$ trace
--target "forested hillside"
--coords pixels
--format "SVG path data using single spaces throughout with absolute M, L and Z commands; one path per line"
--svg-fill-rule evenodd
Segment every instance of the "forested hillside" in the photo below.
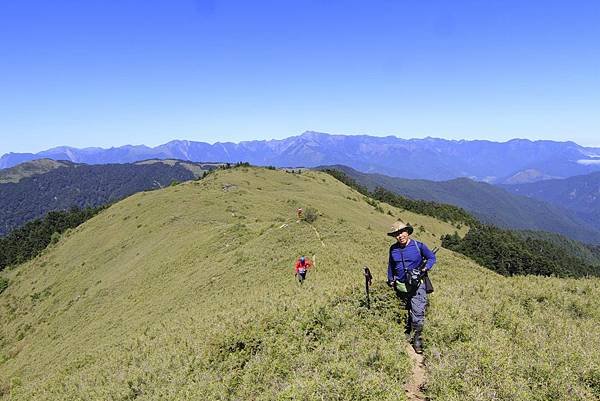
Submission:
M 531 236 L 524 238 L 513 232 L 486 225 L 479 225 L 471 228 L 463 238 L 457 234 L 442 236 L 442 246 L 465 255 L 469 257 L 481 265 L 504 275 L 537 275 L 567 277 L 600 276 L 600 263 L 588 263 L 586 259 L 574 255 L 576 250 L 567 250 L 568 244 L 559 244 L 540 239 L 536 239 Z
M 460 228 L 464 223 L 470 227 L 466 235 L 460 235 L 456 232 L 442 236 L 442 246 L 468 256 L 482 265 L 498 273 L 505 275 L 524 275 L 529 274 L 565 277 L 600 276 L 600 264 L 594 256 L 597 252 L 595 247 L 579 243 L 575 246 L 568 242 L 548 241 L 545 234 L 535 235 L 513 230 L 505 230 L 489 224 L 483 224 L 464 210 L 455 206 L 428 201 L 408 199 L 383 188 L 379 187 L 372 191 L 360 184 L 340 170 L 334 169 L 323 169 L 329 174 L 368 197 L 385 202 L 391 205 L 418 213 L 431 216 L 444 221 L 455 223 Z M 582 252 L 587 249 L 587 253 Z
M 57 211 L 49 212 L 45 217 L 31 221 L 20 227 L 10 232 L 7 236 L 0 238 L 0 271 L 11 265 L 16 265 L 22 263 L 31 259 L 39 254 L 50 244 L 57 241 L 66 230 L 74 228 L 78 226 L 99 212 L 103 207 L 89 208 L 83 209 L 73 208 L 67 211 Z
M 21 179 L 32 176 L 45 173 L 59 167 L 68 167 L 73 165 L 73 163 L 69 161 L 57 161 L 50 159 L 40 159 L 20 164 L 13 167 L 0 170 L 0 184 L 12 182 L 17 184 Z
M 164 187 L 174 182 L 179 182 L 196 178 L 202 175 L 204 171 L 209 171 L 215 168 L 217 164 L 207 164 L 172 161 L 149 161 L 136 164 L 120 164 L 98 165 L 69 164 L 52 169 L 46 172 L 21 178 L 19 182 L 0 184 L 0 237 L 29 221 L 44 217 L 49 211 L 63 211 L 75 207 L 81 208 L 101 206 L 123 198 L 137 192 Z
M 600 245 L 593 245 L 587 244 L 553 233 L 547 232 L 522 230 L 524 231 L 517 231 L 516 234 L 524 238 L 543 240 L 554 244 L 564 250 L 569 254 L 578 258 L 592 265 L 600 265 Z
M 558 179 L 546 180 L 535 183 L 512 185 L 501 186 L 510 192 L 546 202 L 566 208 L 576 213 L 582 219 L 588 221 L 595 227 L 600 228 L 600 173 L 597 172 L 588 174 L 570 177 L 563 179 Z
M 586 243 L 600 244 L 600 225 L 590 217 L 586 218 L 564 207 L 566 202 L 547 203 L 542 200 L 514 194 L 502 188 L 485 183 L 463 178 L 444 181 L 419 180 L 385 176 L 380 174 L 368 174 L 357 171 L 346 166 L 332 166 L 326 168 L 340 171 L 371 191 L 382 188 L 413 200 L 422 200 L 453 205 L 464 209 L 482 222 L 510 230 L 533 230 L 555 232 Z M 542 182 L 534 185 L 544 185 Z M 509 189 L 512 185 L 503 187 Z

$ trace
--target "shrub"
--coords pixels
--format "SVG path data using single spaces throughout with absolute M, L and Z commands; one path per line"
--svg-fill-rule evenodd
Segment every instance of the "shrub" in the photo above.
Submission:
M 304 219 L 309 223 L 313 223 L 318 217 L 318 213 L 316 209 L 311 207 L 308 207 L 304 212 Z
M 52 244 L 56 244 L 60 240 L 61 234 L 59 232 L 55 231 L 51 236 L 50 239 L 50 243 Z

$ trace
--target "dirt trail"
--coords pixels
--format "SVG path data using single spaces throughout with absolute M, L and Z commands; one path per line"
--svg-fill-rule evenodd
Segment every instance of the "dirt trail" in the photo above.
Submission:
M 422 393 L 421 389 L 425 382 L 426 375 L 423 355 L 415 353 L 411 345 L 407 343 L 406 346 L 406 351 L 413 364 L 413 370 L 405 389 L 407 397 L 409 401 L 426 401 L 426 396 Z
M 311 224 L 310 225 L 311 227 L 314 231 L 316 235 L 320 242 L 321 242 L 322 246 L 325 246 L 325 244 L 321 238 L 321 237 L 317 229 Z

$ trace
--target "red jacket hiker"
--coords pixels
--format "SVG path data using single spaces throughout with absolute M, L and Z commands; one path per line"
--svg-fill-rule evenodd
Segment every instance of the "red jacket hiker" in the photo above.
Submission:
M 301 257 L 296 261 L 295 266 L 295 272 L 298 273 L 302 271 L 302 270 L 306 270 L 312 267 L 312 262 L 309 258 Z
M 295 266 L 295 273 L 298 277 L 298 278 L 301 284 L 302 283 L 306 276 L 306 274 L 307 270 L 311 268 L 313 264 L 311 260 L 302 256 L 296 261 Z

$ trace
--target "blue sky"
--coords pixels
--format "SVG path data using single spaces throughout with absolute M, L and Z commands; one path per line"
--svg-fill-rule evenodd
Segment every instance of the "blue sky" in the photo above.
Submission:
M 207 142 L 286 138 L 309 130 L 339 134 L 393 135 L 404 138 L 485 139 L 503 141 L 513 138 L 572 140 L 587 147 L 600 145 L 600 1 L 541 1 L 327 0 L 268 1 L 188 0 L 126 0 L 44 1 L 12 0 L 0 2 L 0 152 L 35 152 L 58 145 L 107 147 L 138 143 L 154 146 L 176 138 Z

